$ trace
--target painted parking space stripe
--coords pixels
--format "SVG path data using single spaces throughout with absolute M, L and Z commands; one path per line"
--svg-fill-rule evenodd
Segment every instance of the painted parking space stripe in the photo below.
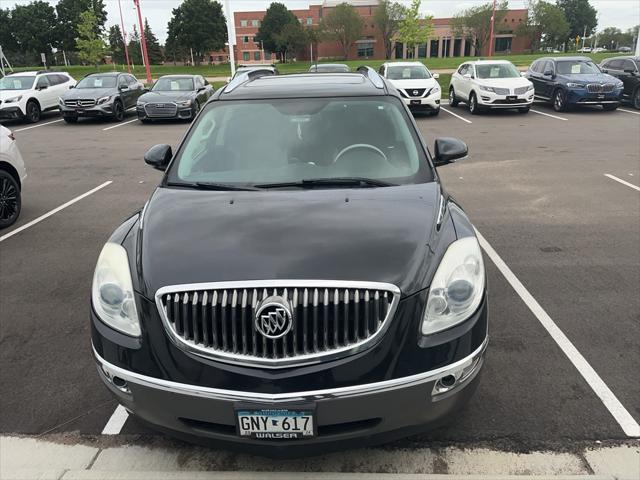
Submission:
M 461 116 L 443 107 L 441 107 L 441 111 L 442 110 L 465 122 L 469 124 L 472 124 L 473 122 L 464 118 Z
M 636 190 L 640 192 L 640 187 L 621 179 L 613 175 L 606 173 L 608 174 L 604 174 L 604 176 L 609 178 L 626 186 Z
M 102 131 L 106 131 L 123 126 L 134 122 L 138 121 L 138 118 L 136 118 L 126 122 L 122 122 L 116 125 L 112 126 L 102 129 Z
M 102 184 L 87 192 L 61 205 L 39 217 L 0 237 L 0 242 L 1 242 L 31 227 L 66 208 L 87 197 L 98 191 L 112 183 L 112 181 L 107 181 Z
M 637 112 L 620 108 L 618 108 L 617 111 L 628 113 L 636 115 L 640 115 L 640 112 Z
M 525 304 L 542 325 L 599 398 L 628 437 L 640 437 L 640 426 L 588 362 L 524 286 L 483 236 L 476 230 L 477 235 L 480 245 L 502 274 Z
M 115 435 L 119 434 L 128 418 L 128 413 L 122 405 L 118 405 L 105 426 L 102 431 L 102 435 Z
M 568 121 L 568 119 L 566 118 L 550 114 L 536 110 L 532 109 L 529 111 L 537 114 L 564 121 Z
M 45 126 L 63 121 L 63 119 L 58 119 L 56 120 L 55 120 L 40 124 L 22 128 L 13 131 L 18 132 L 19 132 L 28 130 L 40 127 Z

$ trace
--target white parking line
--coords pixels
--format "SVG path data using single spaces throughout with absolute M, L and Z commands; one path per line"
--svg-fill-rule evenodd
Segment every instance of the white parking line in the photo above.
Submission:
M 530 113 L 531 112 L 542 115 L 552 118 L 564 121 L 568 121 L 568 119 L 566 118 L 553 115 L 536 110 L 532 109 L 530 109 Z
M 0 237 L 0 242 L 1 242 L 42 221 L 60 211 L 90 195 L 111 184 L 113 181 L 107 181 L 95 188 L 65 203 L 43 215 Z
M 442 110 L 465 122 L 469 124 L 472 124 L 472 121 L 470 121 L 462 117 L 443 107 L 441 107 L 441 111 Z
M 628 437 L 640 437 L 640 426 L 621 403 L 592 367 L 535 299 L 524 286 L 482 235 L 476 230 L 480 244 L 487 254 L 529 309 L 540 322 L 603 403 Z
M 622 184 L 636 190 L 640 191 L 640 187 L 619 178 L 613 175 L 609 174 L 604 174 L 604 176 L 609 178 Z
M 638 115 L 640 115 L 640 112 L 637 112 L 620 108 L 619 108 L 616 110 L 623 112 Z
M 123 126 L 137 121 L 139 120 L 136 118 L 129 121 L 120 123 L 116 125 L 109 127 L 103 129 L 103 131 L 106 131 Z
M 117 407 L 109 419 L 102 432 L 103 435 L 115 435 L 119 434 L 128 418 L 128 413 L 122 405 L 118 405 Z
M 49 122 L 43 123 L 36 125 L 15 130 L 15 132 L 19 132 L 36 128 L 56 123 L 63 121 L 63 119 L 57 119 L 59 120 L 54 120 Z

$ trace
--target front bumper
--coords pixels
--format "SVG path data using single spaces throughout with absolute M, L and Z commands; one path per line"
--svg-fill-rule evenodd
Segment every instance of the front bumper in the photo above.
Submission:
M 524 94 L 516 95 L 501 95 L 485 91 L 479 91 L 479 94 L 477 98 L 478 104 L 488 108 L 497 109 L 509 109 L 530 107 L 534 101 L 534 90 L 530 90 Z
M 477 387 L 488 341 L 487 336 L 481 345 L 469 355 L 447 366 L 405 377 L 373 383 L 321 390 L 271 394 L 209 388 L 169 381 L 136 373 L 109 363 L 94 350 L 100 378 L 123 406 L 140 418 L 177 436 L 209 444 L 218 444 L 269 456 L 292 456 L 316 453 L 320 450 L 335 450 L 351 446 L 360 446 L 389 441 L 442 423 L 465 404 Z M 235 408 L 238 402 L 255 404 L 257 408 L 293 408 L 297 405 L 313 405 L 316 413 L 317 436 L 311 439 L 283 440 L 266 440 L 244 439 L 236 435 Z M 452 377 L 456 380 L 449 386 Z
M 0 107 L 0 119 L 20 119 L 24 117 L 24 113 L 19 105 L 11 106 L 4 106 L 4 103 L 1 109 Z
M 438 92 L 425 97 L 407 97 L 403 95 L 402 98 L 403 102 L 412 110 L 431 111 L 435 111 L 440 109 L 441 92 L 439 90 Z
M 59 105 L 59 108 L 62 115 L 66 117 L 111 117 L 114 115 L 113 108 L 113 103 L 108 103 L 99 105 L 91 107 L 70 107 Z
M 568 91 L 567 99 L 569 104 L 586 105 L 595 105 L 616 104 L 620 104 L 622 101 L 622 97 L 623 89 L 617 90 L 611 93 L 598 94 L 594 93 L 589 93 L 584 89 L 574 89 Z
M 175 114 L 161 114 L 155 113 L 151 115 L 149 114 L 143 105 L 137 105 L 136 108 L 138 119 L 143 120 L 166 120 L 177 119 L 186 120 L 191 119 L 195 117 L 195 112 L 192 106 L 182 107 L 177 107 Z

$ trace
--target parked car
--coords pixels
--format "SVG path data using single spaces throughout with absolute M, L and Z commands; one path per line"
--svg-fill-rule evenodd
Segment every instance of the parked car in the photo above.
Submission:
M 624 46 L 623 47 L 619 47 L 618 50 L 619 53 L 631 53 L 633 48 Z
M 564 111 L 575 105 L 601 105 L 604 110 L 613 110 L 617 109 L 622 98 L 623 83 L 616 78 L 604 73 L 588 57 L 547 57 L 533 61 L 525 76 L 534 84 L 536 98 L 552 103 L 554 110 L 559 112 Z
M 534 100 L 534 88 L 532 83 L 521 75 L 519 71 L 511 62 L 503 60 L 492 60 L 490 61 L 471 61 L 462 64 L 452 76 L 449 89 L 449 102 L 451 106 L 457 106 L 461 101 L 466 102 L 472 114 L 477 114 L 486 109 L 516 109 L 522 113 L 527 113 Z
M 457 139 L 439 138 L 430 153 L 397 90 L 370 68 L 363 73 L 344 74 L 302 75 L 240 77 L 216 92 L 192 124 L 175 152 L 169 145 L 155 145 L 145 155 L 145 161 L 165 174 L 143 209 L 116 229 L 99 255 L 92 286 L 91 317 L 93 351 L 102 381 L 127 411 L 174 434 L 268 455 L 318 454 L 321 450 L 388 441 L 456 417 L 477 386 L 487 340 L 487 295 L 483 258 L 473 227 L 459 205 L 444 191 L 435 168 L 467 156 L 467 146 Z
M 137 116 L 143 122 L 148 122 L 154 119 L 193 119 L 215 90 L 201 75 L 166 75 L 158 79 L 150 90 L 139 97 L 137 103 Z
M 144 92 L 144 86 L 132 75 L 120 72 L 107 72 L 90 74 L 81 79 L 73 89 L 62 94 L 58 99 L 59 108 L 66 123 L 76 123 L 80 117 L 97 117 L 110 118 L 118 122 L 122 121 L 127 110 L 135 108 L 137 100 Z
M 607 48 L 603 47 L 597 47 L 592 50 L 592 53 L 603 53 L 608 51 Z
M 59 96 L 75 85 L 76 81 L 66 72 L 32 71 L 30 72 L 16 72 L 7 75 L 0 80 L 0 119 L 19 119 L 34 123 L 39 121 L 43 111 L 57 110 Z
M 441 89 L 438 82 L 439 74 L 432 74 L 426 66 L 420 62 L 386 62 L 379 69 L 379 73 L 389 81 L 398 91 L 403 99 L 404 103 L 413 111 L 418 112 L 426 112 L 432 115 L 438 115 L 440 111 Z
M 319 64 L 313 65 L 309 68 L 309 73 L 349 73 L 350 69 L 348 65 L 344 64 Z
M 226 82 L 230 82 L 234 78 L 244 73 L 257 72 L 261 75 L 279 75 L 279 72 L 277 68 L 274 64 L 249 64 L 247 65 L 239 65 L 237 68 L 233 77 L 228 77 Z
M 590 53 L 592 52 L 592 48 L 590 47 L 582 47 L 578 49 L 575 51 L 578 53 Z
M 21 210 L 21 192 L 23 183 L 26 177 L 26 171 L 23 159 L 16 143 L 14 134 L 4 126 L 0 125 L 0 229 L 8 227 L 17 221 Z
M 623 82 L 624 86 L 622 95 L 623 99 L 631 102 L 635 109 L 640 109 L 640 57 L 632 57 L 615 57 L 604 60 L 600 65 L 602 71 L 617 78 Z

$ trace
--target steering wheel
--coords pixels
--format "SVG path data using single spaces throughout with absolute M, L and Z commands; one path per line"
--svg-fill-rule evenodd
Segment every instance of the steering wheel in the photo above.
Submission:
M 378 148 L 374 146 L 369 144 L 360 143 L 358 144 L 353 144 L 346 147 L 339 152 L 334 159 L 332 163 L 335 163 L 345 154 L 352 150 L 359 149 L 365 149 L 372 150 L 380 156 L 386 161 L 388 160 L 384 152 Z

